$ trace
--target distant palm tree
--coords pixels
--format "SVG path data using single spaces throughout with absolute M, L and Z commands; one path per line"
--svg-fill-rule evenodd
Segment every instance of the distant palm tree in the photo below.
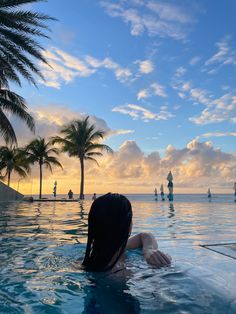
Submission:
M 35 38 L 48 37 L 44 32 L 44 30 L 48 30 L 48 26 L 44 23 L 50 20 L 54 20 L 52 17 L 21 7 L 23 5 L 39 2 L 44 0 L 0 0 L 0 61 L 1 71 L 3 71 L 9 79 L 21 85 L 20 81 L 19 74 L 30 82 L 36 85 L 33 75 L 35 74 L 43 78 L 43 76 L 39 68 L 31 59 L 31 56 L 37 60 L 47 64 L 47 62 L 43 54 L 44 49 Z
M 10 183 L 11 177 L 12 172 L 16 172 L 19 176 L 24 178 L 27 177 L 27 173 L 29 172 L 29 165 L 28 165 L 25 152 L 22 149 L 14 147 L 1 146 L 0 149 L 0 171 L 1 173 L 6 172 L 4 173 L 6 174 L 1 176 L 1 180 L 7 178 L 7 183 L 9 187 Z
M 114 151 L 108 146 L 97 142 L 102 139 L 106 133 L 102 130 L 96 130 L 94 125 L 89 123 L 89 115 L 85 119 L 79 120 L 74 121 L 65 126 L 61 129 L 61 133 L 64 137 L 57 136 L 52 138 L 52 143 L 56 143 L 61 145 L 62 152 L 67 152 L 69 156 L 74 156 L 80 159 L 81 172 L 80 195 L 80 199 L 84 199 L 84 160 L 90 160 L 98 164 L 97 160 L 93 157 L 99 156 L 103 156 L 102 151 L 104 150 L 110 153 Z
M 25 149 L 27 153 L 28 157 L 28 162 L 32 164 L 38 163 L 37 164 L 39 165 L 40 175 L 40 182 L 39 199 L 41 199 L 42 195 L 42 187 L 43 169 L 44 164 L 51 172 L 52 174 L 52 167 L 53 165 L 58 166 L 62 168 L 62 166 L 55 156 L 51 156 L 52 153 L 57 155 L 59 154 L 59 150 L 58 149 L 53 147 L 53 145 L 51 141 L 46 142 L 44 138 L 38 137 L 32 141 L 27 145 Z
M 1 75 L 0 77 L 0 134 L 4 139 L 8 143 L 17 143 L 16 135 L 11 123 L 8 118 L 6 114 L 10 113 L 24 121 L 30 129 L 30 130 L 34 131 L 35 126 L 34 125 L 34 120 L 32 116 L 27 112 L 27 107 L 24 98 L 13 92 L 7 89 L 2 87 L 1 82 Z

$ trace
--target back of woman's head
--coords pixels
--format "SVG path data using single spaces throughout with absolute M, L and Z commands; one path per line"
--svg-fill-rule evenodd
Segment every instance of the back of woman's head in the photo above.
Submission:
M 87 271 L 105 271 L 111 269 L 115 264 L 123 253 L 126 246 L 129 235 L 132 218 L 132 209 L 129 200 L 123 195 L 109 193 L 98 198 L 93 202 L 89 213 L 88 222 L 88 235 L 86 251 L 83 263 L 83 265 Z

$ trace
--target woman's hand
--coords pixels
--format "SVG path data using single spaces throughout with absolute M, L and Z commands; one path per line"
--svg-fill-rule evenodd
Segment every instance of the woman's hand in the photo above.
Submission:
M 157 249 L 145 249 L 147 250 L 143 250 L 144 257 L 147 263 L 153 266 L 160 267 L 162 267 L 167 266 L 171 264 L 171 258 L 169 255 L 165 254 Z

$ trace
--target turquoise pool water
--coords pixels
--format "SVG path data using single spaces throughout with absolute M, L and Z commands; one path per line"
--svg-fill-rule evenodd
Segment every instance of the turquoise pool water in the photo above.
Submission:
M 86 274 L 75 267 L 77 259 L 81 259 L 84 251 L 87 228 L 87 216 L 91 201 L 81 203 L 0 203 L 0 313 L 87 313 L 110 313 L 236 313 L 236 286 L 236 260 L 208 250 L 198 245 L 204 244 L 236 242 L 236 205 L 232 200 L 231 195 L 225 202 L 220 201 L 194 200 L 181 199 L 170 205 L 168 202 L 155 202 L 154 200 L 130 195 L 134 212 L 133 233 L 144 231 L 153 232 L 158 240 L 160 249 L 172 255 L 173 262 L 171 267 L 164 269 L 153 269 L 144 262 L 139 250 L 127 254 L 128 267 L 132 272 L 131 276 L 122 280 L 99 275 Z

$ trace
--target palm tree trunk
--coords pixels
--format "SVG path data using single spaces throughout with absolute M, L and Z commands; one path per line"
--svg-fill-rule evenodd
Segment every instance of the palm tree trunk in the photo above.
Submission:
M 9 170 L 8 175 L 8 186 L 10 186 L 10 182 L 11 172 Z
M 84 199 L 84 159 L 82 158 L 80 158 L 81 171 L 81 175 L 80 190 L 80 199 Z
M 42 164 L 41 163 L 39 164 L 40 168 L 40 188 L 39 195 L 39 199 L 41 199 L 42 195 Z

